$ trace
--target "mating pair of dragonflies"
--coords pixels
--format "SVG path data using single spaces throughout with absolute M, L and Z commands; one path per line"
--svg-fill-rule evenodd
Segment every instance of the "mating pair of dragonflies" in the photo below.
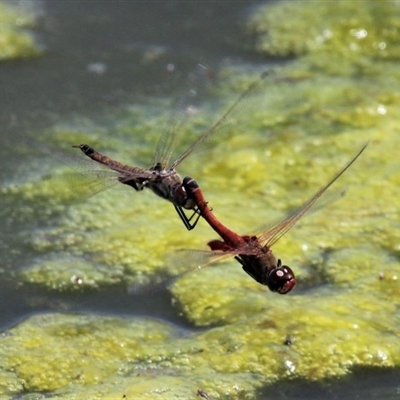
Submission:
M 223 239 L 208 242 L 209 250 L 206 265 L 226 257 L 233 256 L 241 265 L 244 271 L 261 284 L 268 286 L 270 290 L 282 294 L 288 293 L 294 286 L 296 282 L 295 275 L 290 267 L 282 264 L 281 260 L 276 258 L 272 252 L 271 247 L 300 220 L 303 215 L 315 204 L 332 184 L 351 166 L 366 148 L 366 144 L 336 173 L 330 181 L 319 190 L 293 213 L 270 228 L 252 236 L 237 234 L 221 223 L 215 216 L 208 204 L 197 182 L 190 177 L 181 178 L 176 169 L 179 165 L 218 132 L 232 122 L 245 106 L 246 102 L 255 94 L 263 80 L 270 74 L 264 73 L 248 87 L 214 125 L 206 131 L 173 162 L 170 161 L 176 134 L 175 129 L 166 130 L 161 137 L 156 147 L 153 166 L 149 168 L 132 167 L 118 162 L 96 151 L 87 144 L 72 146 L 80 149 L 89 158 L 113 171 L 112 179 L 116 182 L 130 186 L 137 191 L 147 188 L 154 192 L 158 196 L 172 203 L 184 225 L 189 230 L 194 229 L 200 218 L 204 218 L 214 231 Z

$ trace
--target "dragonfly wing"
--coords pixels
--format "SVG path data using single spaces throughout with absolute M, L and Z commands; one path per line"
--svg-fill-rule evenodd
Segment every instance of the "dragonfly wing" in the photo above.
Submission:
M 313 214 L 322 210 L 329 206 L 331 204 L 346 196 L 348 190 L 342 189 L 333 191 L 326 194 L 317 202 L 312 205 L 303 215 L 304 216 Z M 278 225 L 298 211 L 297 209 L 293 211 L 286 214 L 284 218 L 280 217 L 275 219 L 264 225 L 260 226 L 255 230 L 248 235 L 252 236 L 256 236 L 260 241 L 264 233 L 264 235 Z
M 192 115 L 194 115 L 197 108 L 197 104 L 204 90 L 210 84 L 210 70 L 200 63 L 195 70 L 188 78 L 188 85 L 189 89 L 183 94 L 179 96 L 173 107 L 173 111 L 165 129 L 159 139 L 156 148 L 153 161 L 153 165 L 160 163 L 163 167 L 167 167 L 174 150 L 185 125 Z
M 229 253 L 217 252 L 205 250 L 183 249 L 179 249 L 174 252 L 172 256 L 169 257 L 171 264 L 183 264 L 187 267 L 191 269 L 200 269 L 204 267 L 222 260 L 226 259 L 233 255 Z
M 232 249 L 228 251 L 216 251 L 204 250 L 184 249 L 176 250 L 170 259 L 174 264 L 180 264 L 184 263 L 186 267 L 187 266 L 192 269 L 200 269 L 223 260 L 243 254 L 250 255 L 256 255 L 257 253 L 253 250 L 244 247 L 242 248 Z
M 301 206 L 296 211 L 274 226 L 258 235 L 258 239 L 262 245 L 272 246 L 287 232 L 312 208 L 314 207 L 324 194 L 339 177 L 343 175 L 364 151 L 368 144 L 368 142 L 361 147 L 361 148 L 331 179 L 327 184 L 322 187 Z
M 229 127 L 236 126 L 242 119 L 244 115 L 258 103 L 256 94 L 265 94 L 265 85 L 267 78 L 273 74 L 273 71 L 265 71 L 244 91 L 213 126 L 199 137 L 193 144 L 186 149 L 172 165 L 171 168 L 175 168 L 180 164 L 191 154 L 199 150 L 202 146 L 202 145 L 226 131 Z

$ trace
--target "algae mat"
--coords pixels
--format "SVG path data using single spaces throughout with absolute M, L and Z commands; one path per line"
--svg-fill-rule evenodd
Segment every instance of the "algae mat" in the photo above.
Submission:
M 16 7 L 8 3 L 0 2 L 0 61 L 16 59 L 27 59 L 39 56 L 43 53 L 43 48 L 41 47 L 33 34 L 33 29 L 37 28 L 38 24 L 34 9 L 29 7 L 27 3 L 25 6 Z
M 272 76 L 264 93 L 239 126 L 221 136 L 206 153 L 199 154 L 183 166 L 181 172 L 197 178 L 217 216 L 234 230 L 245 235 L 296 208 L 321 186 L 369 139 L 368 149 L 335 186 L 337 191 L 346 190 L 346 197 L 305 218 L 274 247 L 275 254 L 294 269 L 299 283 L 289 296 L 277 296 L 251 280 L 234 261 L 187 272 L 186 259 L 175 258 L 174 264 L 166 262 L 170 251 L 177 248 L 205 248 L 206 241 L 216 237 L 202 220 L 194 233 L 185 232 L 171 205 L 156 198 L 150 193 L 126 191 L 101 193 L 79 206 L 71 204 L 80 194 L 45 178 L 1 190 L 10 203 L 19 205 L 17 218 L 35 224 L 34 235 L 27 231 L 24 241 L 37 255 L 31 265 L 24 265 L 15 275 L 22 285 L 36 285 L 44 290 L 69 292 L 95 290 L 115 284 L 138 285 L 177 275 L 170 287 L 171 302 L 188 322 L 205 330 L 189 332 L 162 321 L 146 318 L 125 318 L 54 314 L 33 316 L 2 335 L 0 385 L 3 397 L 21 393 L 49 393 L 54 398 L 144 398 L 195 398 L 200 387 L 213 398 L 257 398 L 257 389 L 273 382 L 295 378 L 315 380 L 346 375 L 356 366 L 400 367 L 399 294 L 399 186 L 400 74 L 397 67 L 399 34 L 397 3 L 367 1 L 324 3 L 323 21 L 316 20 L 312 2 L 281 2 L 267 8 L 264 28 L 261 9 L 249 27 L 260 34 L 259 50 L 271 54 L 295 54 L 298 58 Z M 129 160 L 132 154 L 127 137 L 138 159 L 150 159 L 160 128 L 167 119 L 164 102 L 150 101 L 146 107 L 132 106 L 128 113 L 109 114 L 109 124 L 116 133 L 111 137 L 95 124 L 59 124 L 50 130 L 55 143 L 66 143 L 66 139 L 103 147 L 119 160 Z M 222 68 L 213 99 L 228 103 L 258 73 L 241 66 Z M 186 141 L 191 143 L 190 130 L 211 125 L 213 103 L 189 125 Z M 305 28 L 298 27 L 289 38 L 281 14 L 304 20 Z M 67 173 L 60 167 L 60 180 Z M 313 23 L 304 18 L 313 15 Z M 379 19 L 391 15 L 390 21 Z

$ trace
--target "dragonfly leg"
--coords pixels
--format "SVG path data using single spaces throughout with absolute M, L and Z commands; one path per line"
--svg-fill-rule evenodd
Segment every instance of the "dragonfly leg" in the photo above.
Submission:
M 184 211 L 182 207 L 175 206 L 175 208 L 178 214 L 185 226 L 189 231 L 195 228 L 195 227 L 201 216 L 197 207 L 194 208 L 194 212 L 188 217 Z M 194 217 L 194 222 L 192 222 L 192 221 Z
M 118 178 L 119 181 L 124 184 L 131 187 L 137 191 L 142 191 L 146 183 L 145 181 L 143 182 L 139 182 L 141 181 L 133 179 L 126 181 L 124 181 L 123 178 Z
M 188 218 L 184 213 L 182 208 L 178 209 L 176 208 L 178 213 L 188 230 L 193 229 L 196 225 L 201 215 L 204 217 L 203 213 L 205 208 L 212 212 L 212 208 L 208 208 L 208 203 L 204 199 L 199 202 L 196 201 L 196 196 L 195 192 L 200 191 L 199 186 L 195 180 L 189 177 L 185 177 L 182 182 L 182 185 L 180 186 L 181 192 L 186 194 L 185 201 L 185 208 L 194 210 L 193 214 Z M 190 221 L 196 216 L 194 223 L 190 225 Z
M 242 266 L 243 267 L 244 267 L 244 263 L 243 262 L 240 258 L 239 256 L 235 256 L 234 259 L 239 262 Z
M 238 256 L 235 256 L 235 260 L 236 260 L 242 265 L 242 269 L 251 277 L 256 281 L 264 285 L 267 285 L 267 283 L 261 279 L 260 274 L 255 274 L 252 266 L 251 263 L 245 262 Z
M 201 211 L 195 201 L 192 192 L 198 188 L 198 185 L 196 181 L 189 177 L 184 177 L 182 184 L 177 187 L 175 191 L 175 208 L 178 214 L 183 222 L 185 226 L 188 230 L 192 230 L 197 224 L 199 220 L 201 215 Z M 189 216 L 186 215 L 183 208 L 188 209 L 192 209 L 193 213 Z

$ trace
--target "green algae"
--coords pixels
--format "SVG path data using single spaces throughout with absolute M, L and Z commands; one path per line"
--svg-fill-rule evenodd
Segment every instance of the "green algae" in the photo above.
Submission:
M 10 4 L 0 3 L 0 60 L 7 60 L 21 58 L 27 58 L 36 57 L 42 54 L 42 50 L 31 33 L 26 30 L 31 29 L 35 27 L 36 23 L 36 19 L 33 13 L 26 9 L 11 6 Z
M 123 269 L 116 266 L 112 268 L 102 265 L 94 264 L 82 261 L 82 259 L 75 259 L 70 256 L 64 259 L 58 255 L 54 260 L 45 260 L 34 265 L 24 269 L 19 275 L 21 283 L 37 285 L 48 290 L 60 292 L 69 291 L 80 291 L 97 290 L 104 286 L 108 286 L 122 282 L 124 273 Z
M 265 384 L 286 377 L 300 377 L 315 379 L 346 374 L 354 367 L 371 365 L 398 366 L 396 334 L 386 332 L 396 325 L 393 308 L 398 302 L 398 284 L 393 277 L 399 274 L 395 256 L 399 242 L 393 228 L 393 219 L 381 218 L 386 212 L 397 213 L 397 204 L 387 200 L 398 197 L 397 174 L 392 158 L 386 156 L 398 143 L 396 126 L 390 113 L 373 121 L 366 133 L 352 123 L 339 133 L 319 135 L 305 132 L 284 132 L 285 141 L 271 140 L 255 134 L 230 140 L 231 153 L 222 158 L 226 144 L 217 145 L 207 156 L 207 164 L 199 171 L 207 176 L 202 186 L 217 216 L 239 232 L 247 233 L 259 224 L 300 205 L 341 167 L 368 137 L 370 142 L 365 154 L 339 182 L 338 189 L 347 188 L 347 196 L 327 208 L 305 218 L 300 227 L 284 237 L 274 248 L 275 253 L 295 269 L 300 285 L 316 286 L 324 284 L 319 295 L 281 297 L 272 294 L 245 275 L 233 260 L 225 266 L 214 266 L 182 276 L 170 287 L 175 301 L 185 316 L 195 325 L 206 326 L 218 324 L 223 327 L 208 332 L 217 337 L 215 344 L 205 333 L 204 339 L 216 353 L 207 357 L 222 373 L 249 372 L 261 377 Z M 124 282 L 143 283 L 148 276 L 154 280 L 183 271 L 187 261 L 184 257 L 171 266 L 164 261 L 170 249 L 181 247 L 198 247 L 212 237 L 204 224 L 195 229 L 197 234 L 183 239 L 182 228 L 178 219 L 172 222 L 166 216 L 175 215 L 171 206 L 146 192 L 138 193 L 128 190 L 118 192 L 117 202 L 112 192 L 99 194 L 83 204 L 69 209 L 55 228 L 48 228 L 30 240 L 31 246 L 39 252 L 69 251 L 78 257 L 89 254 L 100 272 L 106 266 Z M 60 284 L 56 277 L 57 269 L 40 277 L 40 267 L 23 273 L 24 279 L 57 290 Z M 226 357 L 226 346 L 219 347 L 228 333 L 233 343 L 238 343 L 242 350 Z M 75 275 L 74 262 L 61 262 L 65 272 L 64 281 Z M 291 334 L 298 344 L 289 349 L 281 343 Z M 236 213 L 237 208 L 243 209 L 243 192 L 253 200 L 246 204 L 246 212 Z M 370 327 L 374 322 L 372 316 L 379 311 L 381 321 L 379 329 Z M 197 367 L 203 366 L 205 361 L 190 357 L 190 362 Z M 24 188 L 18 194 L 34 200 L 35 196 Z M 381 346 L 381 336 L 384 331 L 389 340 Z M 99 274 L 97 286 L 107 284 Z M 254 332 L 253 337 L 243 326 Z M 392 107 L 391 114 L 397 115 Z
M 397 332 L 387 333 L 386 317 L 392 318 L 395 308 L 377 298 L 372 305 L 356 299 L 350 291 L 337 294 L 334 305 L 324 293 L 307 299 L 292 297 L 288 303 L 274 302 L 274 306 L 261 290 L 258 294 L 258 311 L 255 306 L 242 315 L 241 320 L 202 332 L 183 335 L 165 323 L 149 319 L 129 319 L 49 314 L 33 317 L 14 328 L 1 340 L 2 372 L 13 371 L 2 394 L 16 393 L 22 385 L 27 392 L 52 391 L 55 398 L 72 399 L 82 396 L 98 399 L 126 396 L 130 398 L 195 398 L 196 390 L 200 387 L 216 398 L 255 398 L 255 388 L 280 380 L 301 377 L 313 380 L 345 374 L 356 366 L 400 366 Z M 374 340 L 377 333 L 386 340 L 378 342 Z M 291 347 L 285 344 L 289 335 L 292 342 Z M 381 319 L 376 320 L 377 311 Z
M 53 391 L 55 398 L 70 399 L 88 397 L 93 399 L 120 398 L 124 395 L 128 398 L 153 399 L 195 398 L 195 394 L 199 385 L 213 385 L 214 393 L 235 392 L 240 397 L 247 393 L 251 395 L 245 398 L 253 398 L 251 391 L 257 380 L 248 374 L 238 373 L 235 378 L 239 385 L 232 387 L 232 377 L 212 366 L 207 360 L 207 355 L 210 351 L 204 339 L 182 336 L 168 324 L 149 319 L 127 319 L 50 314 L 33 317 L 14 328 L 10 334 L 3 337 L 3 345 L 1 349 L 3 371 L 12 371 L 15 378 L 8 386 L 8 394 L 16 391 L 12 385 L 23 385 L 25 391 Z
M 359 2 L 340 1 L 334 2 L 302 2 L 284 1 L 270 7 L 261 7 L 249 23 L 249 29 L 257 34 L 257 50 L 263 54 L 275 56 L 304 56 L 307 60 L 308 66 L 329 73 L 349 75 L 374 70 L 373 63 L 377 61 L 391 61 L 398 60 L 400 56 L 400 28 L 399 5 L 395 1 L 368 0 Z
M 370 279 L 369 286 L 365 283 L 359 288 L 343 289 L 337 288 L 335 294 L 323 289 L 310 296 L 290 296 L 272 299 L 262 289 L 251 289 L 240 277 L 229 274 L 229 286 L 226 269 L 225 273 L 211 272 L 201 281 L 196 280 L 196 287 L 186 280 L 172 289 L 181 300 L 185 313 L 198 323 L 207 324 L 221 323 L 228 339 L 218 338 L 232 343 L 226 349 L 225 358 L 217 362 L 220 368 L 250 371 L 261 374 L 267 382 L 287 378 L 301 377 L 310 380 L 318 380 L 329 377 L 344 375 L 357 366 L 382 366 L 399 367 L 400 358 L 399 354 L 398 331 L 390 327 L 398 327 L 399 319 L 395 311 L 399 302 L 390 303 L 384 294 L 387 289 L 388 282 L 383 282 L 376 276 Z M 205 335 L 210 342 L 210 338 L 216 335 L 216 330 L 210 329 Z M 193 292 L 202 293 L 201 300 L 192 301 Z M 374 293 L 374 301 L 364 301 L 366 293 Z M 287 337 L 291 338 L 292 344 L 289 348 L 284 345 Z
M 396 151 L 399 147 L 400 114 L 399 73 L 395 44 L 383 52 L 371 49 L 364 40 L 360 51 L 349 50 L 344 34 L 323 51 L 311 46 L 297 49 L 303 39 L 299 32 L 309 35 L 308 29 L 298 29 L 295 43 L 284 54 L 307 54 L 269 78 L 263 96 L 257 96 L 257 109 L 221 135 L 206 152 L 190 159 L 178 170 L 197 179 L 217 217 L 241 234 L 257 232 L 257 227 L 282 217 L 300 205 L 330 178 L 369 139 L 368 149 L 335 186 L 338 191 L 347 190 L 345 197 L 304 219 L 273 247 L 274 253 L 294 269 L 299 283 L 290 296 L 273 295 L 246 275 L 234 260 L 187 273 L 177 278 L 170 288 L 176 309 L 194 325 L 208 327 L 206 331 L 189 335 L 178 333 L 165 324 L 149 322 L 148 331 L 155 330 L 156 340 L 144 334 L 139 321 L 65 316 L 36 317 L 11 330 L 6 347 L 3 393 L 19 393 L 22 384 L 27 391 L 54 391 L 56 398 L 117 398 L 125 394 L 129 398 L 194 398 L 198 387 L 216 398 L 255 398 L 255 390 L 262 385 L 285 379 L 300 378 L 314 380 L 345 375 L 358 366 L 399 367 L 399 266 L 400 240 L 398 231 L 400 177 Z M 19 217 L 33 220 L 39 217 L 50 221 L 25 238 L 25 243 L 39 255 L 52 254 L 51 260 L 39 261 L 21 272 L 21 281 L 53 290 L 88 290 L 118 283 L 141 284 L 182 273 L 191 262 L 184 254 L 169 264 L 167 254 L 177 248 L 206 248 L 205 243 L 216 236 L 202 220 L 194 233 L 186 233 L 170 204 L 145 191 L 138 193 L 129 188 L 100 193 L 81 205 L 72 204 L 81 197 L 79 182 L 71 192 L 70 184 L 59 187 L 46 177 L 36 182 L 2 189 L 11 202 L 20 201 Z M 147 108 L 132 105 L 128 115 L 120 112 L 114 125 L 108 120 L 109 129 L 118 133 L 110 138 L 102 128 L 85 123 L 73 132 L 67 124 L 54 126 L 54 145 L 88 143 L 121 161 L 149 160 L 160 130 L 168 118 L 163 112 L 165 102 L 153 103 Z M 222 85 L 214 91 L 230 100 L 251 81 L 245 69 L 235 66 L 221 72 Z M 267 9 L 269 13 L 282 7 L 282 14 L 301 15 L 309 2 L 281 3 Z M 338 7 L 352 9 L 354 21 L 367 21 L 357 13 L 372 9 L 372 2 L 340 2 Z M 184 145 L 193 142 L 191 128 L 211 126 L 211 118 L 199 116 L 184 132 Z M 363 23 L 359 26 L 377 34 L 367 40 L 378 40 L 382 30 L 378 25 L 373 31 Z M 88 329 L 71 328 L 71 334 L 65 336 L 63 326 L 81 326 L 88 320 Z M 286 19 L 277 17 L 269 28 L 280 34 L 277 23 L 284 24 Z M 32 364 L 32 357 L 46 356 L 43 366 Z M 66 170 L 62 169 L 55 180 L 65 183 Z M 22 343 L 27 352 L 19 355 L 15 348 Z M 130 343 L 123 348 L 117 347 L 123 337 Z M 289 336 L 293 343 L 290 347 L 284 344 Z M 31 345 L 22 338 L 33 337 Z M 281 45 L 291 40 L 282 37 Z M 69 325 L 58 319 L 68 318 Z M 342 29 L 350 29 L 346 21 Z

